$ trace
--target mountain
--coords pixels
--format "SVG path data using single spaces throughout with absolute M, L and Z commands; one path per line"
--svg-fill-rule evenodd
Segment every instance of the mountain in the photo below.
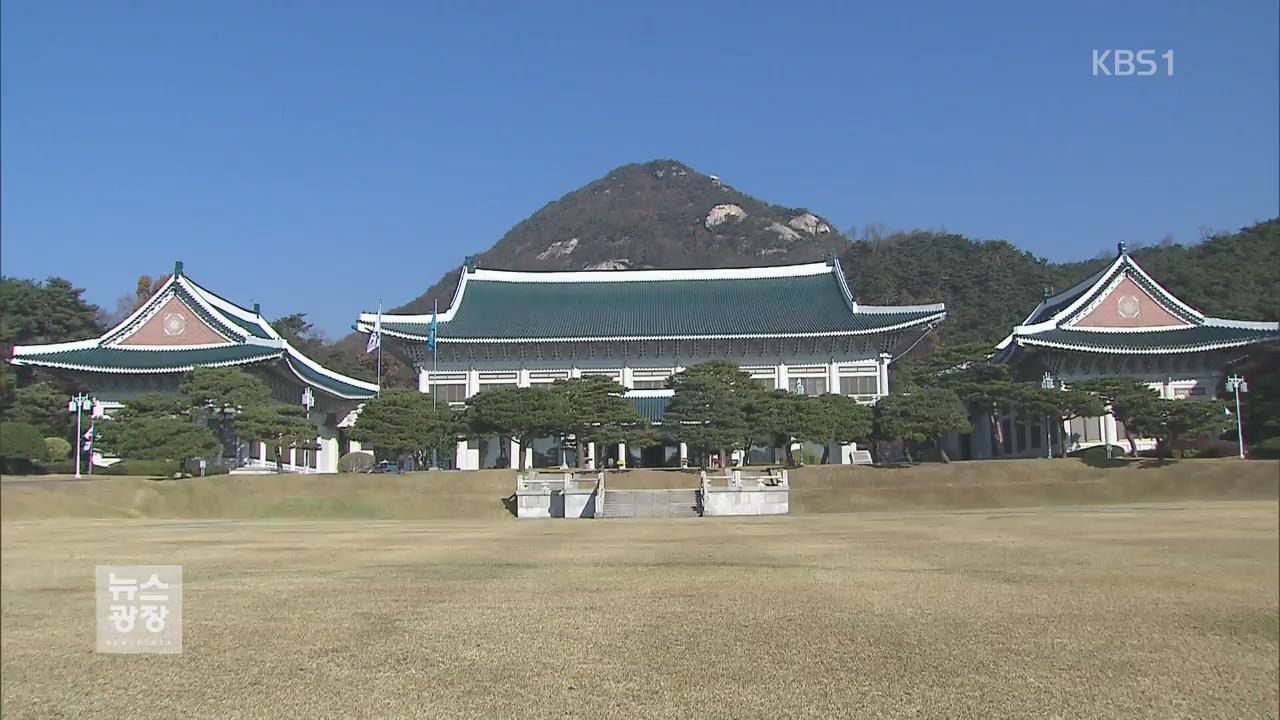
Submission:
M 715 176 L 701 174 L 674 160 L 658 160 L 623 166 L 547 205 L 513 227 L 490 249 L 477 255 L 479 266 L 492 269 L 557 270 L 732 267 L 798 263 L 822 259 L 828 250 L 842 251 L 849 243 L 827 220 L 805 210 L 769 204 L 736 190 Z M 393 312 L 430 313 L 433 298 L 447 308 L 457 281 L 455 269 L 420 296 Z
M 737 190 L 714 176 L 701 174 L 674 160 L 625 165 L 541 208 L 507 232 L 494 246 L 476 256 L 482 268 L 523 270 L 551 270 L 734 267 L 819 261 L 832 249 L 837 252 L 856 299 L 873 304 L 947 303 L 949 315 L 935 339 L 952 344 L 969 342 L 996 343 L 1039 302 L 1044 288 L 1067 289 L 1107 263 L 1110 256 L 1069 263 L 1051 263 L 1004 241 L 977 241 L 955 234 L 915 231 L 852 242 L 815 212 L 769 204 Z M 1191 246 L 1168 243 L 1149 248 L 1130 242 L 1131 252 L 1148 272 L 1186 302 L 1208 314 L 1220 317 L 1256 320 L 1275 319 L 1280 298 L 1280 219 L 1274 219 Z M 371 358 L 362 356 L 364 338 L 353 334 L 326 349 L 323 360 L 357 377 L 372 378 Z M 436 299 L 442 311 L 451 303 L 459 272 L 454 268 L 421 295 L 391 312 L 428 313 Z M 392 384 L 411 384 L 413 373 L 393 360 L 384 363 Z

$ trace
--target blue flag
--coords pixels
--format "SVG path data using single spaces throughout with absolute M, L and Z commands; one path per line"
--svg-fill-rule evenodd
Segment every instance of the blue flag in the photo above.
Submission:
M 434 305 L 433 308 L 433 312 L 429 328 L 427 347 L 429 351 L 434 352 L 436 348 L 437 315 Z

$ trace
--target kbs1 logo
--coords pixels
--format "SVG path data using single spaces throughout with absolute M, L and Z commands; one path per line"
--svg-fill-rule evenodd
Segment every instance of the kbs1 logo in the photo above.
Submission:
M 1163 60 L 1165 74 L 1170 77 L 1174 75 L 1174 52 L 1171 48 L 1158 56 L 1156 50 L 1148 49 L 1137 50 L 1121 49 L 1109 49 L 1103 50 L 1093 49 L 1092 54 L 1092 76 L 1154 76 L 1161 70 L 1161 60 Z

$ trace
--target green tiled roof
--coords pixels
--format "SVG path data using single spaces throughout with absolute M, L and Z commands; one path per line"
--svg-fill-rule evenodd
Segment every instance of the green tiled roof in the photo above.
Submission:
M 651 422 L 656 423 L 660 423 L 670 402 L 670 397 L 666 396 L 661 396 L 657 397 L 631 397 L 627 398 L 636 410 Z
M 699 337 L 714 336 L 753 336 L 867 333 L 926 321 L 943 314 L 940 306 L 926 306 L 887 311 L 852 311 L 834 273 L 793 277 L 777 277 L 606 282 L 515 282 L 472 280 L 467 283 L 460 305 L 451 320 L 439 322 L 437 336 L 441 340 L 478 340 Z M 383 321 L 387 331 L 425 339 L 428 323 Z
M 1248 328 L 1206 324 L 1174 330 L 1122 332 L 1103 332 L 1056 328 L 1036 333 L 1016 336 L 1018 344 L 1042 345 L 1100 352 L 1120 352 L 1125 353 L 1184 352 L 1280 340 L 1280 331 L 1273 329 Z
M 317 371 L 312 368 L 304 362 L 297 361 L 290 357 L 288 361 L 291 368 L 310 384 L 338 395 L 365 399 L 374 397 L 377 393 L 373 390 L 346 382 Z
M 240 365 L 278 357 L 283 354 L 283 349 L 253 345 L 230 345 L 221 347 L 201 349 L 148 350 L 133 350 L 120 347 L 93 347 L 45 353 L 25 354 L 14 358 L 20 363 L 105 372 L 182 372 L 198 366 Z

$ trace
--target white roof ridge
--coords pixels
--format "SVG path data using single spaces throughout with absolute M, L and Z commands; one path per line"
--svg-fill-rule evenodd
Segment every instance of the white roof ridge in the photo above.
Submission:
M 871 313 L 917 312 L 941 312 L 946 310 L 945 303 L 939 303 L 908 305 L 875 305 L 859 304 L 856 311 Z
M 800 277 L 811 276 L 834 272 L 833 266 L 824 261 L 802 264 L 735 268 L 663 269 L 607 270 L 549 271 L 530 271 L 496 270 L 480 268 L 468 273 L 470 280 L 479 281 L 520 283 L 619 282 L 734 279 L 754 279 Z
M 283 347 L 289 358 L 300 362 L 315 371 L 332 379 L 373 392 L 378 391 L 378 385 L 342 374 L 327 368 L 304 354 L 294 347 L 286 340 L 282 340 Z

